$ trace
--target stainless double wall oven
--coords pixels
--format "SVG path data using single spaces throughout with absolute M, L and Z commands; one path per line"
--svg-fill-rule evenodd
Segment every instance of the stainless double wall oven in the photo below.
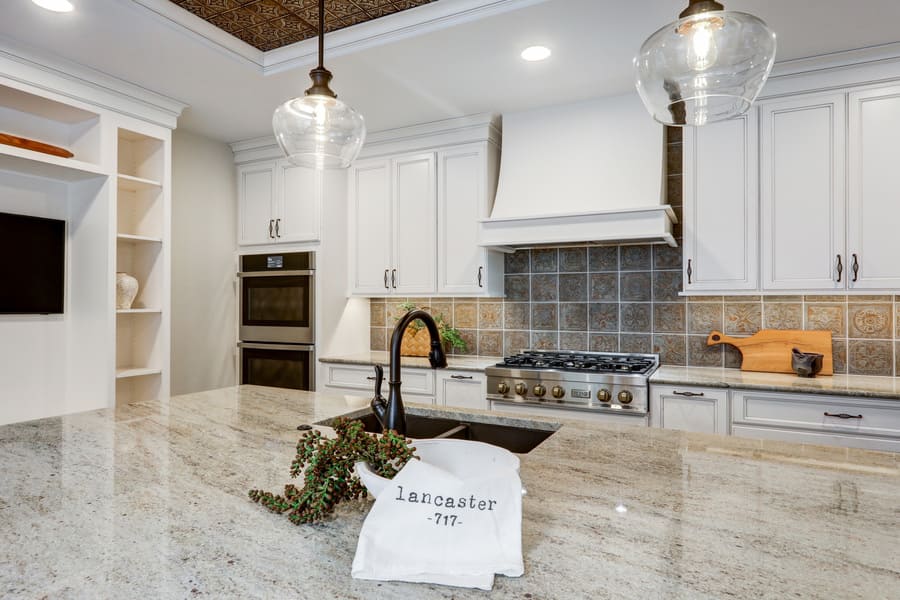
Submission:
M 241 255 L 239 276 L 240 286 L 240 321 L 239 338 L 241 383 L 306 390 L 315 390 L 315 255 L 311 252 Z

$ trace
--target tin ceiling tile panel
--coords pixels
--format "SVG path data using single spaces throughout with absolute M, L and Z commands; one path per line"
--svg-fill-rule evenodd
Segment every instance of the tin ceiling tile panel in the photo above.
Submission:
M 169 0 L 182 8 L 263 51 L 272 50 L 317 36 L 318 12 L 318 0 Z M 325 0 L 325 27 L 328 32 L 358 24 L 377 18 L 430 3 L 437 0 Z

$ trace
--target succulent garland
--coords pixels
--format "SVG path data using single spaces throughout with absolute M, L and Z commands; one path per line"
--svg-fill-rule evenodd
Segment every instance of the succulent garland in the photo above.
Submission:
M 255 489 L 248 491 L 250 499 L 277 513 L 286 514 L 289 520 L 296 525 L 315 522 L 326 518 L 340 502 L 367 496 L 367 491 L 354 472 L 354 464 L 359 461 L 368 462 L 377 474 L 386 478 L 392 478 L 414 455 L 415 448 L 410 445 L 410 441 L 392 430 L 378 436 L 365 432 L 361 421 L 338 418 L 331 424 L 338 436 L 326 439 L 318 430 L 309 431 L 299 439 L 290 469 L 291 478 L 296 478 L 303 474 L 304 485 L 300 490 L 293 484 L 286 484 L 282 495 Z

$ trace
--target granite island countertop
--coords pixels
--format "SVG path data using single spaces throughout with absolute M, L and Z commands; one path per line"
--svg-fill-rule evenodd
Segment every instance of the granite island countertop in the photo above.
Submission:
M 521 478 L 528 493 L 523 502 L 523 550 L 526 574 L 520 578 L 497 577 L 492 593 L 418 584 L 363 582 L 349 577 L 357 538 L 370 503 L 361 501 L 342 506 L 333 520 L 314 526 L 297 526 L 249 501 L 245 492 L 253 486 L 277 491 L 290 480 L 287 474 L 300 424 L 365 409 L 366 399 L 250 386 L 242 386 L 140 404 L 0 427 L 0 597 L 302 598 L 784 598 L 895 598 L 900 596 L 900 564 L 896 543 L 900 530 L 900 455 L 743 439 L 628 426 L 562 421 L 561 429 L 521 460 Z

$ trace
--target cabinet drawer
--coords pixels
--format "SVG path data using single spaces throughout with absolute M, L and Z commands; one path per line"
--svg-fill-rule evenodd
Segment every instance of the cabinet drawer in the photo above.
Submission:
M 728 400 L 728 393 L 727 389 L 681 386 L 650 385 L 650 425 L 656 427 L 704 433 L 727 434 L 729 429 Z
M 327 369 L 326 386 L 363 390 L 374 394 L 374 367 L 369 365 L 329 364 Z M 434 376 L 432 370 L 422 369 L 408 369 L 401 369 L 402 393 L 434 396 Z M 382 384 L 382 394 L 386 395 L 388 390 L 389 368 L 385 366 L 384 380 Z
M 881 436 L 900 439 L 900 401 L 845 397 L 825 396 L 805 394 L 785 394 L 766 392 L 734 391 L 732 397 L 733 424 L 760 427 L 774 427 L 821 432 L 855 435 Z M 827 415 L 844 415 L 844 417 Z
M 460 371 L 447 371 L 443 370 L 437 372 L 437 384 L 438 388 L 437 403 L 441 405 L 457 407 L 487 410 L 490 406 L 486 396 L 485 377 L 483 373 Z

